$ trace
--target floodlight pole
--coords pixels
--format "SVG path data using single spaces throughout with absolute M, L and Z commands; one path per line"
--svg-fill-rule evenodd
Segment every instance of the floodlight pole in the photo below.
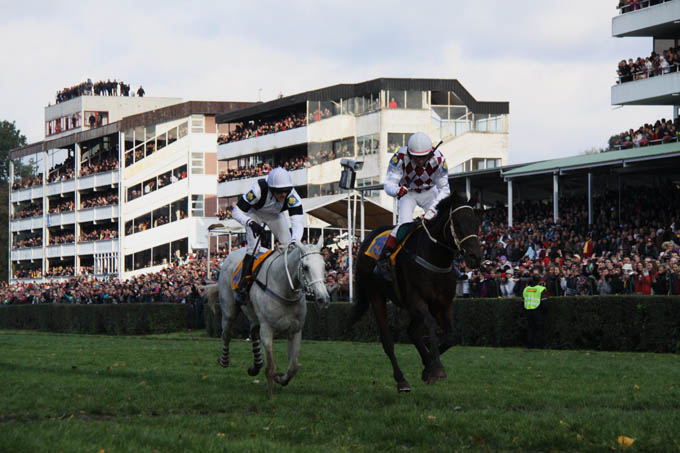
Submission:
M 347 224 L 348 244 L 348 267 L 349 289 L 349 299 L 350 303 L 353 303 L 353 264 L 352 249 L 353 245 L 352 242 L 352 227 L 351 204 L 351 197 L 352 191 L 350 188 L 348 191 L 347 205 L 348 207 Z

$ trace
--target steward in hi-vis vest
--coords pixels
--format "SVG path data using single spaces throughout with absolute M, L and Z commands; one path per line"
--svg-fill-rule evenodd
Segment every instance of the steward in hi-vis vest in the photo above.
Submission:
M 523 294 L 524 304 L 524 308 L 528 310 L 532 310 L 538 308 L 541 302 L 542 295 L 546 288 L 540 285 L 534 286 L 528 286 L 524 288 Z

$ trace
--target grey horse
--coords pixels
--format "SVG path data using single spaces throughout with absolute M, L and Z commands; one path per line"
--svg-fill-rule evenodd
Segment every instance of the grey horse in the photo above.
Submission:
M 269 396 L 273 394 L 273 382 L 286 386 L 297 372 L 302 330 L 307 312 L 306 293 L 313 293 L 314 300 L 322 308 L 326 308 L 330 300 L 325 284 L 325 262 L 321 253 L 322 239 L 314 245 L 301 244 L 289 247 L 279 247 L 263 263 L 249 291 L 247 304 L 241 307 L 235 299 L 235 294 L 231 287 L 232 274 L 245 255 L 245 249 L 240 249 L 230 254 L 223 263 L 217 284 L 203 286 L 204 297 L 212 308 L 218 299 L 222 314 L 222 328 L 223 350 L 218 362 L 223 367 L 229 367 L 229 347 L 232 325 L 241 310 L 245 313 L 249 321 L 254 362 L 248 369 L 248 374 L 255 377 L 263 366 L 260 344 L 260 339 L 264 347 L 266 359 L 266 372 Z M 287 335 L 288 367 L 286 373 L 277 373 L 273 352 L 273 340 L 276 333 Z

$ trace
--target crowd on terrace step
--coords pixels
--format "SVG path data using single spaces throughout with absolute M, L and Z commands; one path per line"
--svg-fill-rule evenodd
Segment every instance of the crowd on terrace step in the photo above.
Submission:
M 501 206 L 477 212 L 481 220 L 480 237 L 483 247 L 483 265 L 477 270 L 466 268 L 464 262 L 458 263 L 460 271 L 467 277 L 459 282 L 458 295 L 462 297 L 518 297 L 534 275 L 538 276 L 546 287 L 550 296 L 603 295 L 611 294 L 680 295 L 680 225 L 677 214 L 680 210 L 680 192 L 671 181 L 655 187 L 624 187 L 621 192 L 605 191 L 593 198 L 593 225 L 589 226 L 585 196 L 561 197 L 560 202 L 560 220 L 552 222 L 552 203 L 525 201 L 513 205 L 514 227 L 507 226 L 507 208 Z M 102 289 L 112 284 L 119 286 L 124 301 L 177 301 L 177 288 L 168 288 L 167 282 L 194 272 L 200 272 L 191 284 L 200 284 L 205 277 L 206 260 L 199 255 L 175 262 L 169 269 L 125 282 L 101 283 Z M 333 290 L 335 300 L 347 300 L 349 252 L 336 237 L 337 233 L 326 233 L 323 252 L 327 269 L 327 286 Z M 210 277 L 214 281 L 227 250 L 212 256 Z M 17 282 L 6 293 L 12 293 L 26 286 Z M 98 290 L 87 294 L 101 301 L 102 292 Z M 18 276 L 34 271 L 23 269 L 14 274 Z M 115 237 L 117 230 L 108 230 L 109 237 Z M 355 257 L 359 244 L 355 242 L 353 250 Z M 151 295 L 146 282 L 152 286 Z M 56 283 L 47 283 L 48 289 Z M 139 288 L 140 279 L 145 283 Z
M 3 282 L 0 286 L 0 302 L 7 304 L 68 303 L 81 304 L 128 303 L 150 303 L 154 302 L 177 303 L 199 302 L 200 295 L 198 287 L 206 282 L 206 271 L 207 259 L 199 254 L 191 254 L 185 258 L 173 257 L 172 264 L 159 272 L 137 276 L 123 281 L 114 278 L 99 280 L 92 275 L 92 266 L 80 266 L 81 274 L 75 276 L 72 265 L 59 265 L 52 267 L 50 271 L 46 272 L 46 276 L 71 277 L 66 279 L 55 279 L 42 283 L 28 283 L 20 282 L 9 285 Z M 40 278 L 40 269 L 19 269 L 14 272 L 15 278 Z M 219 266 L 219 261 L 225 256 L 217 255 L 212 258 L 213 270 Z
M 623 14 L 652 6 L 663 3 L 670 0 L 620 0 L 617 7 L 621 12 Z
M 56 104 L 85 95 L 104 96 L 130 96 L 130 85 L 122 81 L 113 80 L 99 81 L 93 83 L 89 78 L 84 82 L 64 89 L 57 92 L 56 97 Z M 145 95 L 141 86 L 137 94 L 142 90 L 141 96 Z
M 223 134 L 218 137 L 218 144 L 222 144 L 244 140 L 251 138 L 301 127 L 307 125 L 304 113 L 290 115 L 282 119 L 270 121 L 252 121 L 241 125 L 237 125 L 233 131 L 227 134 Z
M 673 120 L 658 119 L 654 124 L 644 124 L 635 130 L 631 128 L 627 131 L 622 132 L 610 138 L 609 147 L 612 150 L 628 149 L 635 147 L 642 147 L 668 143 L 673 142 L 677 142 L 680 138 L 680 117 Z
M 617 83 L 622 83 L 664 75 L 665 74 L 677 72 L 680 68 L 680 47 L 672 47 L 663 51 L 662 55 L 652 51 L 649 57 L 639 57 L 634 60 L 631 58 L 627 61 L 624 59 L 619 62 L 617 70 L 618 79 Z

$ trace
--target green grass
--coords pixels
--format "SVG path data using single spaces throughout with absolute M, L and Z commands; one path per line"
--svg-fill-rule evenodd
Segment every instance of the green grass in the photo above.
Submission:
M 238 339 L 232 342 L 232 367 L 224 370 L 215 363 L 221 349 L 221 342 L 200 332 L 136 337 L 88 336 L 0 330 L 0 451 L 17 452 L 42 451 L 84 452 L 265 451 L 445 451 L 474 450 L 561 451 L 604 451 L 621 448 L 616 439 L 622 435 L 635 439 L 628 451 L 680 451 L 680 384 L 677 379 L 680 362 L 678 355 L 581 351 L 548 351 L 461 347 L 450 350 L 442 357 L 449 379 L 428 387 L 420 381 L 421 363 L 412 345 L 397 345 L 397 356 L 414 390 L 409 394 L 398 394 L 389 363 L 379 343 L 303 342 L 298 374 L 288 387 L 277 389 L 273 398 L 267 397 L 265 372 L 252 379 L 245 371 L 251 360 L 250 343 Z M 286 369 L 285 342 L 278 340 L 275 345 L 279 369 Z

